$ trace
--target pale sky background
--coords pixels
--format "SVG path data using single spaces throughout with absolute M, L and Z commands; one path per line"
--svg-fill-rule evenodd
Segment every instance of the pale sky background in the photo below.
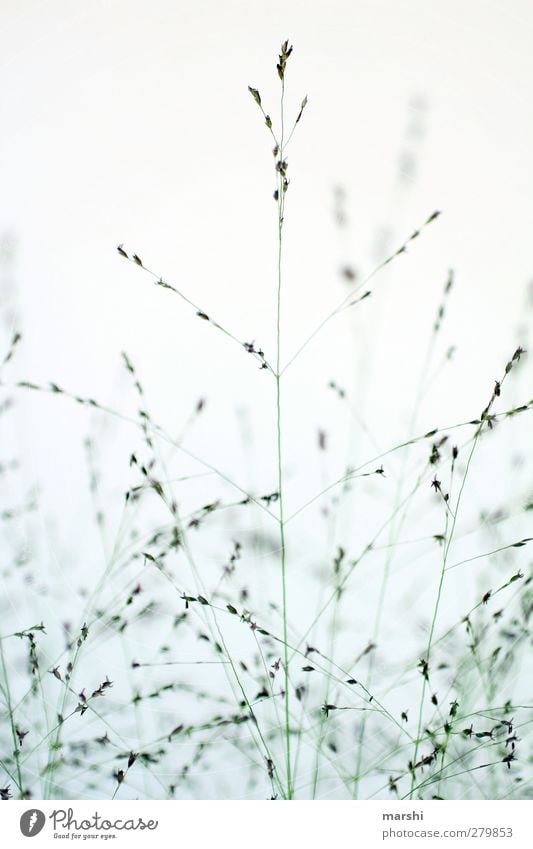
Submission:
M 457 347 L 454 367 L 446 370 L 425 414 L 431 424 L 473 416 L 515 345 L 531 277 L 533 184 L 530 152 L 533 135 L 531 38 L 533 25 L 529 4 L 412 2 L 326 3 L 2 3 L 2 233 L 10 235 L 16 246 L 10 275 L 16 284 L 14 304 L 25 339 L 12 373 L 36 382 L 54 381 L 76 392 L 128 405 L 120 352 L 125 349 L 140 369 L 154 417 L 173 428 L 185 419 L 198 396 L 208 396 L 212 419 L 199 441 L 212 461 L 239 447 L 234 411 L 255 406 L 254 431 L 258 436 L 271 408 L 253 362 L 195 318 L 176 297 L 150 286 L 150 278 L 120 259 L 114 247 L 121 242 L 243 339 L 254 339 L 273 355 L 275 295 L 275 215 L 271 142 L 246 85 L 257 86 L 275 119 L 278 84 L 273 64 L 283 37 L 295 45 L 287 80 L 287 102 L 295 115 L 304 93 L 310 101 L 289 152 L 291 187 L 287 205 L 283 348 L 286 358 L 347 290 L 337 271 L 348 262 L 364 275 L 376 265 L 379 234 L 385 230 L 394 249 L 437 208 L 444 214 L 390 270 L 376 279 L 375 297 L 353 312 L 359 373 L 354 398 L 382 444 L 390 444 L 385 412 L 408 419 L 430 330 L 449 268 L 455 268 L 456 285 L 449 304 L 447 333 L 435 363 L 450 344 Z M 332 323 L 287 375 L 289 444 L 311 450 L 324 413 L 326 381 L 350 381 L 353 350 L 344 317 Z M 87 414 L 53 402 L 32 400 L 31 417 L 22 430 L 26 457 L 49 486 L 74 487 Z M 335 185 L 346 190 L 347 225 L 340 239 L 333 218 Z M 415 176 L 400 174 L 406 156 L 415 159 Z M 213 421 L 225 440 L 212 440 Z
M 443 213 L 372 285 L 373 297 L 329 324 L 287 373 L 285 423 L 288 513 L 292 512 L 345 470 L 405 438 L 435 314 L 451 267 L 456 279 L 430 371 L 437 369 L 450 345 L 457 349 L 425 397 L 417 418 L 416 433 L 472 418 L 481 411 L 515 346 L 528 347 L 532 316 L 533 222 L 533 8 L 529 0 L 404 0 L 268 0 L 33 2 L 0 0 L 1 235 L 11 255 L 1 268 L 6 350 L 11 330 L 21 330 L 24 339 L 2 381 L 53 382 L 134 416 L 138 405 L 120 359 L 125 350 L 138 368 L 153 418 L 178 435 L 199 397 L 207 398 L 206 413 L 185 439 L 187 447 L 257 493 L 276 489 L 272 381 L 246 354 L 220 335 L 170 292 L 152 287 L 150 277 L 116 254 L 119 242 L 243 340 L 257 342 L 273 360 L 275 339 L 276 223 L 272 142 L 247 86 L 259 88 L 266 111 L 277 121 L 279 87 L 274 63 L 285 37 L 294 45 L 286 77 L 287 109 L 295 117 L 304 94 L 309 101 L 288 152 L 290 188 L 287 198 L 282 352 L 284 361 L 349 290 L 338 269 L 350 263 L 362 279 L 383 257 L 381 244 L 395 250 L 436 209 Z M 90 434 L 99 441 L 111 546 L 127 469 L 132 430 L 57 398 L 18 394 L 15 414 L 1 423 L 3 444 L 23 459 L 22 475 L 3 489 L 2 500 L 17 502 L 34 483 L 40 488 L 42 538 L 66 593 L 94 568 L 92 517 L 83 440 Z M 494 501 L 521 502 L 508 463 L 531 447 L 530 419 L 506 436 L 472 484 L 473 506 L 467 518 Z M 507 383 L 502 408 L 531 399 L 532 360 L 524 362 L 521 380 Z M 352 407 L 372 437 L 354 428 L 326 385 L 332 379 L 347 389 Z M 313 512 L 295 520 L 295 539 L 324 544 Z M 346 225 L 340 230 L 334 218 L 336 186 L 343 188 Z M 319 569 L 295 540 L 294 563 L 300 570 Z M 211 500 L 212 489 L 202 482 L 194 493 L 195 505 Z M 328 456 L 317 456 L 317 430 L 328 433 Z M 185 459 L 174 468 L 175 475 L 202 470 Z M 346 517 L 340 533 L 359 533 Z M 520 471 L 526 488 L 531 462 Z

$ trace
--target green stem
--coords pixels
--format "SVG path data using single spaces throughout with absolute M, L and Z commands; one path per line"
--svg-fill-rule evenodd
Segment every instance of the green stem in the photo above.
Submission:
M 433 640 L 441 599 L 449 552 L 454 536 L 460 504 L 474 453 L 482 430 L 483 421 L 477 431 L 466 465 L 465 471 L 459 492 L 454 513 L 449 536 L 445 546 L 440 577 L 437 592 L 435 605 L 430 628 L 425 658 L 429 674 L 430 655 L 433 645 Z M 415 790 L 416 777 L 415 768 L 419 749 L 425 697 L 427 686 L 427 678 L 424 674 L 419 710 L 418 723 L 413 758 L 413 766 L 409 799 L 412 799 L 412 795 Z
M 289 677 L 288 634 L 286 571 L 286 555 L 283 484 L 282 443 L 281 380 L 281 312 L 283 225 L 284 203 L 284 195 L 283 176 L 280 171 L 278 183 L 278 274 L 277 297 L 276 342 L 276 371 L 275 375 L 276 385 L 277 453 L 279 506 L 280 553 L 281 563 L 282 595 L 284 659 L 285 703 L 285 728 L 287 783 L 286 796 L 288 800 L 292 799 L 291 748 L 290 730 Z M 281 108 L 281 135 L 279 151 L 279 160 L 283 162 L 284 138 L 284 83 L 282 79 Z
M 8 712 L 14 747 L 14 755 L 17 777 L 17 785 L 20 793 L 20 797 L 24 798 L 22 778 L 20 763 L 20 759 L 19 746 L 17 737 L 10 691 L 8 674 L 3 646 L 3 640 L 0 638 L 0 657 L 2 668 L 2 675 L 4 680 L 6 707 Z

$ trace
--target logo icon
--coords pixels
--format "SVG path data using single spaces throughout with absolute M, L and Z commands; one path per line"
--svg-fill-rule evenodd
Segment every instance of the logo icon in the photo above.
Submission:
M 46 821 L 45 813 L 37 809 L 30 809 L 22 814 L 20 821 L 20 829 L 23 835 L 27 837 L 33 837 L 40 833 L 44 826 Z

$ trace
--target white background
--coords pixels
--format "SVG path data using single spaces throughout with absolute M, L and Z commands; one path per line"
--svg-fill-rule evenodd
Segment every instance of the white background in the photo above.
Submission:
M 372 2 L 237 2 L 2 2 L 0 44 L 2 130 L 0 148 L 5 348 L 13 329 L 23 332 L 23 343 L 1 380 L 56 384 L 134 416 L 138 405 L 119 356 L 125 350 L 139 369 L 152 417 L 177 436 L 200 397 L 208 399 L 205 414 L 186 436 L 187 447 L 257 495 L 276 489 L 273 390 L 271 377 L 167 291 L 152 287 L 151 278 L 116 254 L 119 242 L 245 341 L 255 340 L 272 360 L 275 340 L 276 216 L 272 143 L 246 87 L 254 85 L 275 122 L 279 87 L 274 65 L 281 41 L 288 37 L 294 46 L 287 73 L 287 109 L 296 116 L 303 95 L 310 99 L 288 153 L 291 186 L 287 197 L 282 356 L 285 362 L 317 323 L 349 291 L 338 270 L 350 262 L 362 279 L 436 210 L 443 213 L 373 284 L 373 298 L 329 324 L 287 373 L 284 408 L 288 514 L 343 473 L 347 463 L 359 463 L 406 438 L 432 325 L 450 267 L 456 280 L 431 368 L 437 368 L 451 345 L 455 356 L 440 371 L 417 414 L 416 433 L 470 419 L 480 413 L 515 346 L 528 347 L 531 319 L 533 176 L 532 52 L 533 18 L 530 2 L 379 0 Z M 22 459 L 22 473 L 2 486 L 2 504 L 19 504 L 33 485 L 39 486 L 39 545 L 23 523 L 16 529 L 39 554 L 24 601 L 6 592 L 2 610 L 11 630 L 44 616 L 59 627 L 81 587 L 90 586 L 103 567 L 101 544 L 94 525 L 83 440 L 90 434 L 96 439 L 105 517 L 103 555 L 111 550 L 119 524 L 130 451 L 139 443 L 134 429 L 56 398 L 18 393 L 14 416 L 1 422 L 3 446 Z M 504 434 L 497 450 L 478 466 L 464 520 L 502 504 L 519 511 L 530 485 L 530 419 Z M 321 575 L 324 533 L 318 509 L 296 519 L 290 542 L 293 614 L 303 628 L 316 604 L 316 586 L 300 594 L 302 577 Z M 327 544 L 362 544 L 366 523 L 376 521 L 385 494 L 370 481 L 368 513 L 347 518 Z M 433 599 L 434 583 L 403 582 L 410 558 L 403 559 L 393 599 L 411 603 L 418 591 Z M 502 408 L 530 400 L 532 369 L 526 360 L 520 383 L 508 381 Z M 462 610 L 464 592 L 480 590 L 475 580 L 453 586 L 445 608 L 452 622 Z M 209 477 L 192 491 L 190 510 L 221 495 Z M 331 379 L 348 388 L 357 427 L 326 387 Z M 365 574 L 361 581 L 370 594 L 359 615 L 358 647 L 364 648 L 373 596 Z M 247 578 L 277 597 L 279 585 L 259 564 Z M 345 191 L 346 226 L 335 224 L 335 186 Z M 178 455 L 173 476 L 204 470 Z M 522 517 L 504 535 L 507 541 L 528 533 Z M 327 457 L 317 451 L 317 430 L 328 433 Z M 245 521 L 250 530 L 265 527 L 255 516 Z M 205 555 L 209 564 L 219 556 L 214 543 Z M 395 620 L 389 619 L 388 638 L 394 638 Z M 424 525 L 417 537 L 440 529 Z M 394 461 L 385 469 L 394 481 Z

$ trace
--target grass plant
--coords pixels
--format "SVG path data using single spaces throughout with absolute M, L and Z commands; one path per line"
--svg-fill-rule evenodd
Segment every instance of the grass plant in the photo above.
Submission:
M 67 403 L 83 407 L 90 421 L 113 419 L 119 429 L 120 497 L 112 494 L 99 467 L 99 444 L 87 440 L 90 499 L 101 549 L 88 554 L 91 569 L 80 586 L 65 588 L 44 563 L 44 545 L 35 541 L 33 559 L 24 540 L 34 532 L 33 513 L 48 509 L 29 493 L 25 500 L 2 504 L 4 590 L 0 622 L 0 798 L 187 798 L 356 799 L 531 798 L 529 742 L 533 710 L 533 693 L 527 691 L 531 662 L 531 495 L 518 489 L 514 501 L 478 511 L 472 482 L 510 440 L 522 438 L 521 422 L 531 420 L 533 399 L 506 401 L 508 385 L 523 393 L 522 364 L 527 351 L 516 345 L 497 380 L 483 374 L 486 405 L 440 427 L 428 426 L 424 401 L 449 356 L 436 363 L 455 275 L 450 272 L 432 325 L 405 434 L 382 448 L 374 429 L 335 378 L 324 388 L 372 450 L 365 458 L 336 469 L 327 464 L 330 433 L 317 432 L 317 462 L 325 461 L 322 488 L 286 497 L 294 448 L 287 436 L 287 380 L 332 323 L 379 297 L 380 275 L 394 266 L 441 217 L 435 210 L 364 278 L 345 265 L 343 297 L 291 347 L 283 334 L 284 297 L 292 282 L 284 263 L 292 186 L 287 154 L 295 133 L 304 132 L 307 95 L 294 111 L 289 86 L 293 47 L 284 40 L 276 63 L 280 101 L 269 112 L 258 89 L 248 86 L 272 146 L 275 249 L 275 347 L 272 354 L 218 319 L 183 286 L 168 281 L 128 245 L 118 245 L 118 255 L 155 284 L 154 298 L 170 297 L 185 319 L 209 325 L 214 331 L 206 345 L 231 344 L 256 363 L 258 378 L 273 398 L 269 450 L 275 458 L 269 485 L 257 490 L 191 446 L 189 436 L 210 413 L 204 396 L 187 413 L 178 436 L 153 413 L 139 364 L 126 352 L 121 356 L 137 412 L 62 387 L 16 376 L 20 332 L 9 332 L 0 368 L 2 420 L 8 420 L 14 397 L 54 396 L 59 416 Z M 324 519 L 323 548 L 302 550 L 302 521 L 309 529 Z M 15 607 L 28 589 L 31 599 L 24 628 Z M 0 457 L 0 478 L 20 473 L 14 460 Z

